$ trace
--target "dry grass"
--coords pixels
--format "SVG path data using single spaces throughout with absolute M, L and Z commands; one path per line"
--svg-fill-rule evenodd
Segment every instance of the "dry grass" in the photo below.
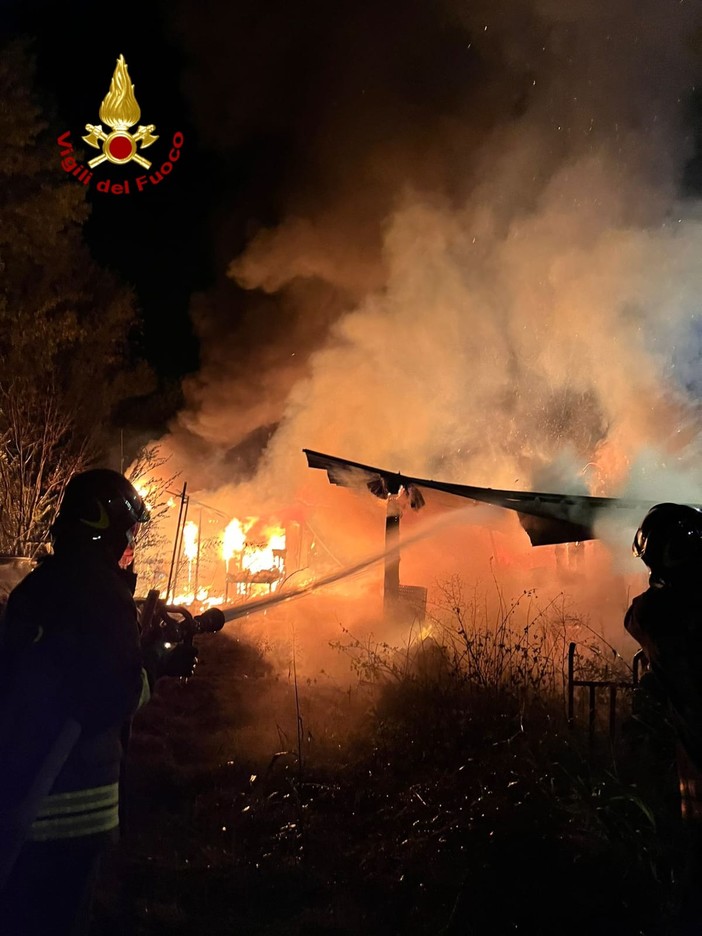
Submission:
M 270 668 L 264 651 L 224 633 L 201 638 L 202 664 L 187 685 L 169 681 L 136 721 L 130 759 L 130 829 L 105 869 L 97 910 L 95 936 L 278 934 L 470 934 L 492 936 L 511 933 L 652 935 L 674 901 L 673 873 L 679 861 L 677 820 L 668 761 L 656 759 L 657 784 L 651 784 L 650 730 L 628 718 L 614 747 L 604 737 L 592 748 L 583 733 L 569 729 L 564 716 L 561 651 L 574 620 L 564 620 L 561 606 L 539 609 L 532 593 L 507 605 L 496 629 L 455 588 L 450 582 L 444 609 L 435 609 L 432 639 L 397 648 L 344 634 L 336 649 L 355 661 L 358 684 L 344 688 Z

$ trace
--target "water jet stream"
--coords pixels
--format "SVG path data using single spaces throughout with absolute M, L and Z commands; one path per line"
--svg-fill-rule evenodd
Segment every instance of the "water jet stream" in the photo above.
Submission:
M 460 522 L 469 514 L 475 523 L 476 512 L 493 512 L 491 508 L 480 507 L 471 505 L 451 512 L 436 518 L 392 548 L 379 552 L 317 580 L 283 593 L 279 593 L 246 603 L 240 606 L 223 610 L 225 622 L 232 621 L 297 598 L 360 573 L 385 559 L 399 555 L 401 550 L 417 542 L 430 537 L 440 530 Z

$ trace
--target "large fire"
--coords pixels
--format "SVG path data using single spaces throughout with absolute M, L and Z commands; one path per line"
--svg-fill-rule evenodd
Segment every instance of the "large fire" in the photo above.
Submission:
M 447 504 L 431 497 L 415 511 L 408 496 L 399 501 L 397 523 L 388 528 L 388 502 L 347 487 L 331 485 L 323 474 L 310 472 L 297 492 L 272 504 L 272 512 L 255 515 L 228 514 L 226 492 L 197 492 L 194 496 L 163 489 L 171 483 L 155 479 L 137 485 L 148 503 L 163 505 L 152 512 L 156 534 L 137 551 L 137 569 L 141 594 L 155 587 L 171 604 L 201 609 L 213 606 L 230 607 L 270 599 L 277 604 L 298 591 L 314 591 L 321 582 L 325 598 L 343 607 L 378 620 L 398 617 L 389 609 L 401 607 L 410 627 L 424 626 L 425 617 L 443 581 L 456 573 L 473 581 L 491 582 L 496 574 L 502 587 L 542 585 L 553 577 L 572 576 L 584 559 L 582 543 L 533 549 L 511 510 L 485 515 L 486 508 L 466 508 L 460 500 Z
M 250 518 L 243 522 L 235 517 L 224 530 L 222 546 L 222 554 L 225 564 L 225 601 L 229 600 L 232 589 L 235 596 L 247 598 L 260 596 L 265 593 L 272 592 L 279 586 L 285 575 L 286 531 L 280 526 L 260 526 L 255 518 Z M 260 532 L 255 532 L 258 527 Z
M 260 620 L 262 628 L 298 618 L 298 605 L 287 604 L 290 598 L 315 592 L 315 599 L 305 599 L 304 624 L 314 621 L 315 642 L 323 645 L 329 629 L 358 620 L 365 627 L 407 627 L 413 640 L 430 632 L 435 615 L 445 599 L 446 584 L 457 575 L 470 585 L 465 602 L 498 620 L 514 595 L 533 594 L 535 603 L 547 605 L 561 592 L 576 603 L 595 631 L 617 635 L 621 629 L 622 608 L 638 584 L 624 580 L 613 566 L 607 545 L 592 542 L 533 547 L 513 511 L 459 502 L 448 504 L 428 491 L 426 501 L 418 511 L 403 502 L 397 524 L 390 524 L 387 501 L 332 484 L 322 474 L 313 473 L 308 488 L 287 503 L 276 502 L 269 514 L 249 515 L 227 513 L 228 499 L 211 491 L 188 498 L 151 493 L 152 500 L 163 504 L 150 548 L 136 551 L 140 594 L 154 588 L 171 604 L 193 608 L 197 614 L 211 606 L 235 609 L 249 604 L 258 612 L 286 602 L 285 614 Z
M 158 544 L 147 546 L 141 553 L 140 571 L 141 589 L 155 587 L 175 605 L 228 605 L 265 596 L 277 590 L 286 577 L 286 529 L 280 523 L 263 521 L 256 517 L 234 518 L 225 524 L 218 510 L 209 518 L 200 511 L 200 522 L 185 520 L 171 537 L 175 546 L 173 555 L 168 559 L 168 548 Z M 167 514 L 172 513 L 177 504 L 172 499 L 166 503 Z

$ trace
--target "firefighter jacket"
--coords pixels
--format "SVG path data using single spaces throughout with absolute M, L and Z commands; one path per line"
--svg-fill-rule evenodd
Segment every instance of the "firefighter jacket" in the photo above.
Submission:
M 26 840 L 49 841 L 110 833 L 118 828 L 119 785 L 123 731 L 140 704 L 148 698 L 148 688 L 142 668 L 136 607 L 131 590 L 116 565 L 99 552 L 88 549 L 49 556 L 10 592 L 0 628 L 0 712 L 0 759 L 4 765 L 0 775 L 0 808 L 27 812 L 28 790 L 43 789 L 38 801 L 31 804 Z M 76 728 L 58 762 L 51 753 L 68 725 Z M 53 772 L 47 782 L 36 784 L 48 770 Z
M 677 766 L 679 775 L 683 818 L 702 819 L 702 604 L 696 587 L 686 582 L 673 585 L 651 585 L 646 592 L 634 598 L 625 616 L 625 628 L 639 643 L 647 656 L 651 671 L 666 702 L 670 721 L 678 740 Z

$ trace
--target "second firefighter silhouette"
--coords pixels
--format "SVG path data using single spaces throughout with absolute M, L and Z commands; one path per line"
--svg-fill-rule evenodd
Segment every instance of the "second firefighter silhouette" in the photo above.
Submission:
M 702 932 L 702 554 L 702 511 L 687 504 L 662 503 L 651 508 L 644 518 L 635 536 L 632 552 L 650 569 L 649 586 L 645 592 L 634 598 L 625 615 L 625 628 L 640 644 L 648 660 L 654 691 L 663 704 L 675 736 L 675 756 L 680 792 L 680 808 L 687 848 L 687 864 L 681 880 L 680 919 L 670 933 L 689 934 Z

